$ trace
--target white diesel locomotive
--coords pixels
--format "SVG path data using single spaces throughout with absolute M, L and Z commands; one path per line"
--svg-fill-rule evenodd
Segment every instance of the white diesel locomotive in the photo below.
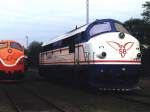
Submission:
M 141 63 L 141 55 L 139 41 L 128 32 L 119 21 L 112 19 L 104 19 L 100 20 L 97 20 L 91 23 L 75 29 L 44 44 L 41 52 L 39 55 L 39 71 L 40 75 L 44 76 L 48 76 L 51 78 L 59 78 L 67 80 L 71 82 L 73 81 L 82 82 L 86 82 L 92 86 L 97 87 L 103 89 L 125 89 L 127 90 L 134 87 L 138 82 L 140 77 Z

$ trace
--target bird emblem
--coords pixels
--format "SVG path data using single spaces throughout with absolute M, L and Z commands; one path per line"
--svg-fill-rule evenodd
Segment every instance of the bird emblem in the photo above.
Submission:
M 131 49 L 134 43 L 135 42 L 128 42 L 123 45 L 113 41 L 107 41 L 107 44 L 111 46 L 111 47 L 117 51 L 118 51 L 122 58 L 124 58 L 127 53 L 128 50 Z

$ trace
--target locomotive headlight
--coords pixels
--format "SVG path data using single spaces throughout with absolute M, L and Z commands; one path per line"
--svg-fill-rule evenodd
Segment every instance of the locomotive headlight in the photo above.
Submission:
M 95 55 L 97 56 L 97 57 L 102 59 L 106 57 L 107 53 L 106 55 L 106 52 L 101 52 L 103 53 Z
M 142 56 L 141 52 L 140 54 L 139 52 L 137 55 L 137 58 L 141 58 Z
M 121 32 L 120 34 L 119 32 L 119 37 L 120 39 L 124 39 L 125 38 L 125 34 Z
M 12 53 L 12 49 L 8 49 L 8 53 Z
M 102 57 L 106 57 L 106 52 L 102 52 L 101 56 L 102 54 Z

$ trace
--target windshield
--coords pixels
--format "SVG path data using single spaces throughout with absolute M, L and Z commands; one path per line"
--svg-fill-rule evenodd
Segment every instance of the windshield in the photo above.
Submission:
M 115 27 L 117 31 L 129 34 L 129 33 L 124 27 L 124 26 L 118 23 L 115 23 Z
M 13 48 L 23 51 L 23 50 L 22 46 L 18 43 L 14 42 L 11 42 L 10 45 L 11 48 Z
M 90 36 L 93 36 L 101 33 L 108 32 L 112 30 L 111 27 L 110 22 L 102 22 L 104 23 L 100 23 L 93 26 L 89 32 Z
M 5 48 L 9 47 L 7 46 L 9 45 L 5 42 L 1 42 L 0 45 L 0 49 Z

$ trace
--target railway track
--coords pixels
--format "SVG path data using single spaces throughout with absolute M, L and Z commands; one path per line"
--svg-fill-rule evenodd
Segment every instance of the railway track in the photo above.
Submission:
M 79 109 L 75 106 L 65 101 L 58 98 L 54 98 L 57 97 L 52 95 L 51 97 L 51 94 L 48 94 L 48 96 L 44 94 L 40 94 L 43 93 L 49 93 L 49 92 L 47 89 L 45 92 L 45 89 L 41 89 L 39 90 L 44 92 L 38 92 L 40 91 L 36 88 L 40 88 L 40 87 L 33 83 L 31 83 L 30 86 L 25 84 L 25 85 L 23 84 L 19 85 L 20 87 L 29 92 L 29 93 L 34 95 L 38 97 L 51 105 L 55 108 L 63 112 L 80 112 L 80 109 Z
M 8 87 L 8 84 L 6 89 L 4 86 L 3 90 L 6 96 L 10 102 L 12 107 L 13 107 L 16 112 L 33 112 L 31 111 L 36 112 L 67 112 L 65 111 L 61 108 L 60 108 L 56 105 L 55 105 L 51 102 L 48 101 L 44 98 L 37 94 L 25 87 L 20 85 L 9 85 Z
M 120 99 L 135 103 L 141 104 L 146 106 L 150 106 L 150 95 L 143 94 L 138 92 L 128 92 L 130 93 L 123 94 L 121 93 L 115 94 L 115 97 Z
M 99 90 L 99 92 L 104 92 L 103 95 L 106 91 L 106 93 L 112 92 L 113 95 L 114 96 L 118 99 L 118 98 L 124 100 L 128 101 L 132 103 L 136 103 L 141 105 L 141 104 L 145 106 L 150 106 L 150 95 L 142 94 L 144 93 L 139 93 L 141 90 L 138 88 L 135 88 L 135 90 L 140 90 L 139 92 L 133 92 L 132 90 L 128 89 L 119 90 L 118 92 L 118 90 L 116 91 L 113 90 L 105 91 L 104 90 L 102 91 Z M 34 94 L 38 96 L 40 96 L 38 94 L 34 92 L 30 89 L 25 87 L 22 88 L 27 89 L 31 92 L 33 93 L 31 94 Z M 114 91 L 115 93 L 114 95 L 113 93 Z M 42 96 L 39 97 L 44 98 Z
M 56 98 L 55 97 L 55 95 L 51 94 L 48 93 L 48 96 L 45 95 L 47 94 L 42 94 L 48 92 L 47 87 L 48 83 L 45 84 L 41 83 L 37 84 L 37 83 L 32 81 L 32 82 L 25 83 L 9 84 L 5 85 L 1 87 L 5 94 L 7 98 L 10 102 L 13 109 L 17 112 L 77 112 L 82 111 L 78 108 L 76 108 L 76 105 L 72 104 L 73 105 L 69 105 L 68 102 L 63 100 L 66 104 L 64 105 L 65 104 L 61 102 L 62 99 Z M 118 101 L 122 101 L 126 106 L 129 102 L 129 104 L 134 104 L 139 106 L 148 108 L 150 105 L 150 95 L 146 94 L 143 93 L 139 91 L 133 92 L 126 92 L 126 94 L 121 93 L 117 91 L 117 92 L 113 91 L 109 91 L 108 94 L 108 96 L 112 97 L 112 99 L 117 101 L 117 99 L 121 99 Z M 26 100 L 30 100 L 30 99 L 35 101 L 30 102 L 26 102 Z M 35 105 L 37 105 L 35 110 L 35 108 L 34 106 L 32 107 L 33 103 Z M 21 102 L 17 100 L 20 99 L 23 98 Z M 49 98 L 48 97 L 54 97 L 54 98 Z M 113 107 L 114 109 L 115 104 L 115 102 Z M 42 85 L 40 88 L 39 85 Z M 25 104 L 22 104 L 23 101 Z M 27 106 L 26 103 L 29 103 Z M 113 110 L 117 110 L 119 109 L 115 109 Z M 41 92 L 41 93 L 38 92 L 42 91 Z M 50 91 L 49 91 L 50 93 L 52 92 Z M 56 100 L 55 101 L 55 102 L 52 101 Z M 80 104 L 79 108 L 81 106 Z M 91 106 L 87 107 L 90 108 L 90 107 Z M 106 93 L 107 95 L 107 90 Z M 64 106 L 67 105 L 66 107 Z M 83 104 L 82 106 L 84 107 Z M 115 94 L 113 93 L 115 92 Z M 105 98 L 104 100 L 106 100 Z M 60 99 L 60 103 L 59 102 Z M 39 83 L 39 80 L 38 81 Z M 24 98 L 23 97 L 26 97 Z M 59 103 L 56 103 L 57 102 Z M 43 106 L 44 105 L 46 106 Z
M 46 103 L 54 108 L 60 112 L 65 112 L 67 111 L 62 108 L 58 106 L 46 99 L 35 92 L 28 88 L 23 85 L 19 85 L 20 87 L 27 91 L 31 94 L 37 97 Z
M 17 111 L 15 112 L 22 112 L 20 108 L 19 107 L 11 97 L 8 92 L 9 91 L 6 91 L 3 87 L 3 90 L 4 92 L 11 104 L 14 109 L 15 110 Z

